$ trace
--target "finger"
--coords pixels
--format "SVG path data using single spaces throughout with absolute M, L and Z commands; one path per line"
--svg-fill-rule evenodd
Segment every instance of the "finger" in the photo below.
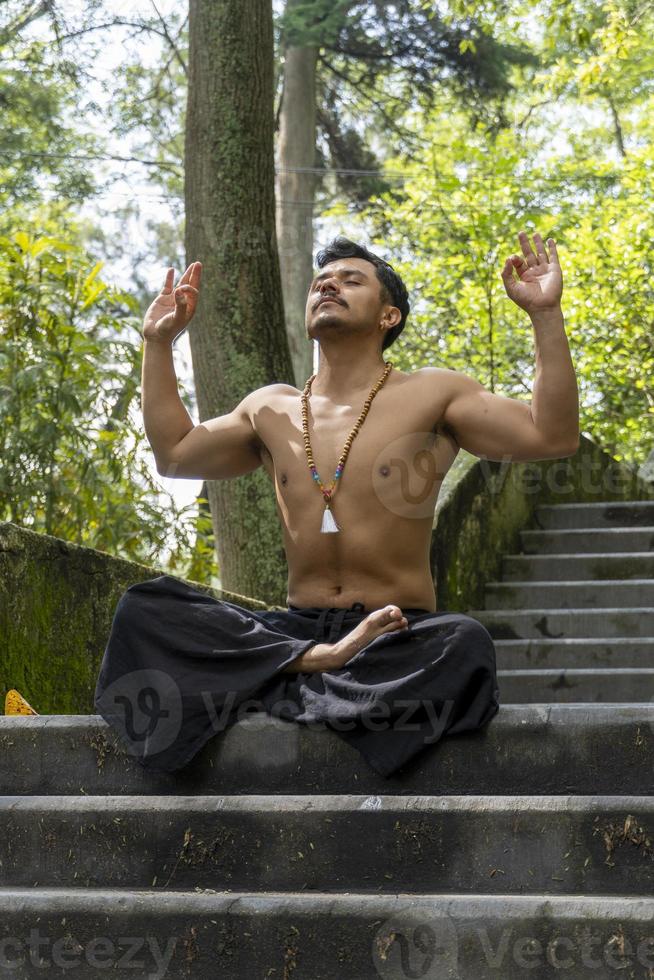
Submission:
M 548 263 L 549 259 L 544 245 L 541 237 L 538 233 L 534 233 L 533 238 L 536 246 L 536 250 L 537 256 L 539 263 Z
M 503 269 L 501 270 L 501 274 L 506 286 L 516 281 L 514 277 L 514 263 L 518 262 L 523 264 L 523 268 L 527 268 L 524 264 L 524 260 L 515 256 L 511 256 L 506 259 Z
M 180 285 L 188 283 L 190 280 L 193 267 L 193 263 L 189 265 L 180 279 L 177 285 L 179 287 Z
M 523 254 L 525 256 L 528 265 L 538 261 L 537 257 L 534 252 L 529 241 L 528 235 L 524 232 L 520 232 L 518 237 L 521 245 Z
M 194 262 L 193 265 L 190 280 L 191 285 L 197 289 L 200 284 L 201 275 L 202 271 L 202 266 L 201 262 Z
M 508 261 L 511 263 L 511 270 L 515 269 L 518 276 L 524 274 L 529 268 L 526 260 L 521 256 L 513 254 Z
M 560 265 L 559 260 L 556 243 L 554 239 L 550 238 L 548 240 L 548 244 L 550 251 L 550 261 Z
M 164 284 L 161 290 L 161 294 L 169 294 L 172 289 L 174 274 L 174 268 L 169 267 L 166 273 Z

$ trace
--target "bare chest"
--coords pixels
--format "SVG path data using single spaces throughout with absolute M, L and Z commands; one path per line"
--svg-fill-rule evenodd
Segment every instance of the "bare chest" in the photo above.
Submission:
M 377 523 L 412 522 L 431 519 L 440 484 L 457 453 L 457 446 L 439 424 L 443 409 L 437 390 L 429 391 L 423 377 L 397 374 L 393 382 L 378 391 L 362 424 L 345 450 L 366 401 L 338 404 L 312 396 L 309 400 L 308 430 L 313 459 L 323 486 L 330 487 L 335 479 L 332 508 L 352 522 L 376 515 Z M 320 515 L 325 507 L 318 483 L 312 477 L 304 442 L 300 394 L 290 387 L 278 394 L 273 404 L 261 408 L 256 414 L 255 425 L 261 442 L 262 462 L 275 487 L 278 505 L 287 528 L 293 527 L 295 515 L 309 511 Z M 342 465 L 341 476 L 335 477 L 338 463 Z

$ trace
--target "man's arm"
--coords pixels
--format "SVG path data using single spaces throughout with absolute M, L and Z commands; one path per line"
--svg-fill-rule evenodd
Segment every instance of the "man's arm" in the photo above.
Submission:
M 563 315 L 560 309 L 530 314 L 535 333 L 536 367 L 531 404 L 489 392 L 476 380 L 459 372 L 427 367 L 420 370 L 421 374 L 439 374 L 447 384 L 448 398 L 442 420 L 460 446 L 475 455 L 493 460 L 525 461 L 572 456 L 579 446 L 579 418 L 577 382 L 564 327 Z
M 142 410 L 146 435 L 153 451 L 159 473 L 169 478 L 200 479 L 204 480 L 233 478 L 251 472 L 262 465 L 258 438 L 250 417 L 262 388 L 249 394 L 229 413 L 195 425 L 179 397 L 171 343 L 145 340 L 142 373 Z
M 168 478 L 224 479 L 250 473 L 263 463 L 259 449 L 260 441 L 251 419 L 261 388 L 249 394 L 228 414 L 194 425 L 179 395 L 172 348 L 174 341 L 189 324 L 197 306 L 202 268 L 201 262 L 194 262 L 187 269 L 177 286 L 173 288 L 174 268 L 167 269 L 164 285 L 145 313 L 143 328 L 144 344 L 142 366 L 142 410 L 146 435 L 153 451 L 158 472 Z
M 561 303 L 563 280 L 555 239 L 548 238 L 549 255 L 540 234 L 534 233 L 535 252 L 525 231 L 518 234 L 523 255 L 514 254 L 506 260 L 501 275 L 507 295 L 518 306 L 529 314 L 535 334 L 536 366 L 531 405 L 489 392 L 476 380 L 455 372 L 448 372 L 447 396 L 442 421 L 444 428 L 450 430 L 461 447 L 476 455 L 499 461 L 507 460 L 524 461 L 572 456 L 579 447 L 579 414 L 577 382 L 565 331 Z M 426 368 L 422 372 L 438 370 Z

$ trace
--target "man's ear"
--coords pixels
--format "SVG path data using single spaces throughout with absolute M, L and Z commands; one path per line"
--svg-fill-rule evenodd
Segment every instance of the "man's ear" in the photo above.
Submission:
M 382 324 L 385 329 L 390 329 L 396 326 L 400 323 L 402 315 L 398 307 L 391 306 L 382 312 Z

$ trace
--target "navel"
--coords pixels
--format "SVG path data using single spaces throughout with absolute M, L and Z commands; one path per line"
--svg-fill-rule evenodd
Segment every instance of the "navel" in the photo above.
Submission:
M 380 469 L 380 474 L 383 476 L 388 476 L 390 472 L 390 468 L 386 465 L 383 465 Z

